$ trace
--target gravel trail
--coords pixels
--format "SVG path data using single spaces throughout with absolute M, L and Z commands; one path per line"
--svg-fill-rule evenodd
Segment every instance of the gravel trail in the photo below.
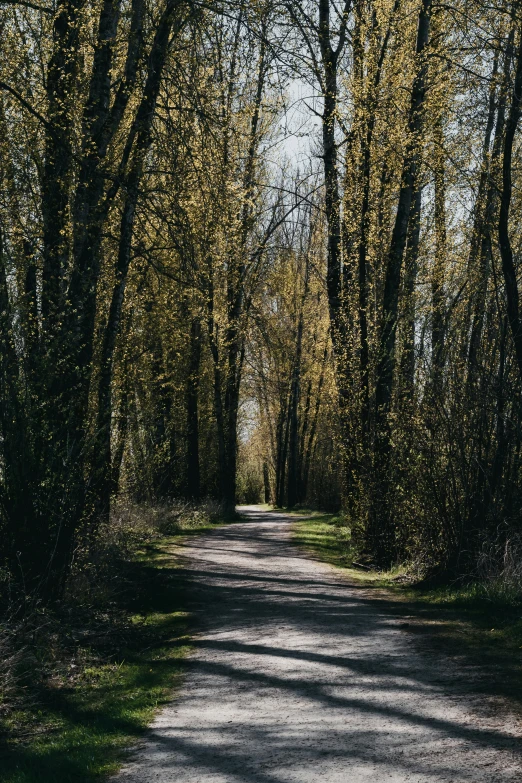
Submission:
M 121 783 L 376 783 L 522 783 L 521 728 L 515 716 L 495 708 L 476 686 L 477 674 L 423 648 L 404 627 L 404 623 L 365 590 L 349 584 L 329 566 L 306 557 L 289 542 L 290 518 L 244 506 L 248 521 L 219 528 L 186 544 L 186 577 L 200 630 L 181 691 L 155 721 L 147 737 L 115 780 Z

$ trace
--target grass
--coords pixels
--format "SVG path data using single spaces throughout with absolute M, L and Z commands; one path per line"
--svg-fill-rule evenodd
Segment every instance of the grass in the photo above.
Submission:
M 47 648 L 47 673 L 30 700 L 0 715 L 0 783 L 90 783 L 102 779 L 119 768 L 127 750 L 143 733 L 158 709 L 169 700 L 181 681 L 184 658 L 190 648 L 190 619 L 185 608 L 186 602 L 176 554 L 179 536 L 166 536 L 138 547 L 124 567 L 126 588 L 116 604 L 86 619 L 79 616 L 59 616 L 61 647 L 54 657 Z M 217 526 L 221 521 L 212 520 L 178 532 L 184 536 L 200 534 Z
M 351 582 L 373 591 L 375 599 L 381 601 L 389 611 L 401 618 L 411 632 L 425 637 L 429 635 L 431 648 L 461 659 L 462 663 L 480 664 L 487 673 L 491 693 L 508 697 L 522 707 L 522 595 L 518 592 L 503 589 L 497 584 L 487 582 L 458 587 L 449 587 L 430 590 L 417 588 L 407 576 L 407 568 L 401 567 L 385 573 L 354 567 L 353 562 L 356 552 L 351 539 L 350 530 L 344 525 L 342 517 L 330 514 L 320 514 L 309 518 L 297 517 L 292 527 L 292 535 L 295 542 L 313 556 L 341 570 Z
M 350 567 L 355 555 L 350 528 L 346 526 L 342 516 L 317 512 L 310 514 L 306 511 L 293 512 L 297 519 L 292 528 L 292 535 L 295 542 L 303 548 L 323 561 L 335 566 L 345 569 Z

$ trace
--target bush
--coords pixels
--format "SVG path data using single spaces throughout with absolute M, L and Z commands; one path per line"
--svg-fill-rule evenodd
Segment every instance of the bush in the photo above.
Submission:
M 222 515 L 222 508 L 217 502 L 207 501 L 199 506 L 177 501 L 158 506 L 133 504 L 122 500 L 116 504 L 109 522 L 99 528 L 95 542 L 89 546 L 87 542 L 77 550 L 63 601 L 43 609 L 36 599 L 20 594 L 12 596 L 8 573 L 0 573 L 0 586 L 3 604 L 0 620 L 0 717 L 4 717 L 13 710 L 33 701 L 38 702 L 41 689 L 51 680 L 63 675 L 71 684 L 94 659 L 111 659 L 133 624 L 125 606 L 126 600 L 133 589 L 133 563 L 139 550 L 163 536 L 180 534 L 216 522 Z
M 522 534 L 514 533 L 505 539 L 484 543 L 478 559 L 477 568 L 478 579 L 484 594 L 492 600 L 498 600 L 504 603 L 522 603 Z

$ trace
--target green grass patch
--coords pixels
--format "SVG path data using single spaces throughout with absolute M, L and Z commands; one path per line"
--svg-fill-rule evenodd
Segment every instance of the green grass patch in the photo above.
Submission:
M 268 504 L 261 504 L 259 507 L 265 510 L 298 518 L 302 517 L 315 518 L 341 519 L 341 514 L 334 514 L 316 509 L 305 507 L 294 507 L 290 508 L 286 507 L 279 507 Z
M 44 674 L 28 699 L 22 699 L 20 705 L 0 713 L 0 782 L 5 783 L 89 783 L 102 779 L 119 768 L 128 748 L 142 735 L 157 710 L 171 699 L 181 680 L 184 658 L 190 648 L 190 620 L 185 609 L 186 597 L 176 553 L 179 536 L 198 535 L 223 523 L 217 519 L 179 530 L 179 535 L 148 542 L 136 550 L 129 561 L 120 565 L 125 588 L 106 606 L 97 611 L 65 608 L 46 620 L 56 625 L 57 633 L 46 630 L 45 660 L 37 663 Z
M 310 516 L 300 518 L 303 515 L 299 512 L 295 514 L 297 518 L 292 527 L 292 534 L 293 540 L 310 554 L 318 557 L 323 561 L 339 567 L 347 568 L 352 564 L 355 554 L 351 531 L 342 516 L 331 514 L 323 514 L 314 511 Z
M 506 596 L 491 589 L 487 583 L 476 583 L 461 587 L 450 587 L 426 590 L 411 588 L 388 586 L 415 606 L 427 616 L 437 616 L 446 618 L 449 632 L 451 623 L 455 632 L 466 635 L 470 643 L 492 651 L 496 649 L 516 653 L 518 658 L 522 649 L 522 597 Z

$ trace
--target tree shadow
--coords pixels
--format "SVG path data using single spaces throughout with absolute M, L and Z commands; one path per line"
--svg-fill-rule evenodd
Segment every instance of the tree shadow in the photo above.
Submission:
M 187 603 L 196 620 L 195 654 L 185 664 L 188 674 L 185 694 L 176 705 L 176 715 L 167 712 L 151 732 L 145 749 L 137 754 L 122 778 L 134 782 L 168 777 L 174 769 L 184 783 L 202 780 L 243 781 L 247 783 L 285 783 L 290 780 L 352 779 L 476 783 L 480 780 L 504 783 L 520 780 L 521 760 L 517 737 L 503 724 L 491 720 L 492 697 L 512 688 L 506 681 L 501 689 L 496 671 L 468 645 L 448 644 L 444 629 L 452 621 L 438 613 L 437 626 L 415 624 L 415 616 L 428 617 L 428 609 L 351 583 L 302 556 L 286 537 L 287 518 L 260 515 L 255 528 L 248 522 L 217 530 L 191 547 L 182 574 L 188 588 Z M 480 766 L 492 770 L 492 778 L 480 771 Z M 368 776 L 370 769 L 380 770 L 376 777 Z M 511 691 L 511 705 L 520 696 Z M 293 715 L 286 724 L 281 713 Z

